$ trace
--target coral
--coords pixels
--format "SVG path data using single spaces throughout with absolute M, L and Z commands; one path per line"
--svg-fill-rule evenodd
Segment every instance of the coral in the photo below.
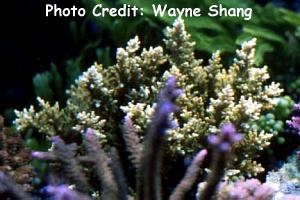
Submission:
M 33 188 L 31 184 L 33 173 L 30 163 L 31 159 L 30 158 L 30 150 L 25 147 L 22 139 L 19 134 L 13 133 L 11 129 L 4 126 L 4 119 L 0 115 L 0 171 L 7 175 L 15 182 L 20 186 L 21 186 L 27 191 L 31 191 Z M 4 174 L 1 176 L 5 176 Z
M 97 190 L 90 185 L 86 176 L 89 171 L 96 171 L 100 182 L 102 191 L 101 195 L 101 199 L 117 199 L 118 192 L 117 185 L 112 174 L 112 170 L 109 161 L 110 159 L 107 154 L 102 150 L 96 134 L 92 129 L 88 129 L 84 135 L 84 143 L 87 150 L 87 156 L 81 156 L 74 153 L 78 146 L 73 144 L 66 145 L 62 139 L 58 136 L 54 136 L 53 146 L 60 146 L 52 149 L 47 152 L 41 152 L 37 151 L 32 153 L 33 158 L 50 162 L 53 167 L 50 173 L 54 173 L 51 175 L 61 177 L 58 183 L 54 184 L 50 182 L 44 191 L 47 194 L 53 195 L 56 199 L 61 199 L 61 196 L 65 196 L 76 199 L 84 198 L 89 199 L 88 196 L 92 191 L 94 197 L 100 198 Z M 59 155 L 64 149 L 66 151 L 60 157 Z M 56 171 L 61 171 L 64 173 L 56 174 Z M 62 158 L 66 155 L 65 159 Z M 67 161 L 71 160 L 71 162 Z M 89 165 L 89 167 L 85 166 Z
M 79 168 L 79 162 L 87 162 L 93 165 L 99 179 L 100 184 L 100 188 L 90 189 L 96 199 L 107 199 L 112 200 L 133 198 L 128 195 L 129 190 L 125 180 L 122 176 L 122 173 L 114 173 L 121 170 L 113 170 L 121 166 L 117 162 L 116 153 L 108 154 L 102 149 L 99 139 L 93 130 L 88 128 L 83 136 L 83 141 L 86 151 L 85 159 L 81 156 L 74 154 L 75 145 L 67 145 L 56 135 L 52 141 L 54 147 L 48 152 L 34 152 L 32 155 L 34 158 L 59 162 L 64 170 L 65 177 L 69 180 L 68 184 L 74 184 L 70 190 L 70 186 L 64 185 L 56 186 L 50 185 L 45 188 L 46 193 L 53 195 L 55 199 L 69 198 L 78 199 L 88 199 L 87 191 L 81 190 L 86 184 L 82 185 L 85 181 Z M 173 102 L 182 94 L 181 90 L 177 88 L 175 77 L 170 77 L 167 81 L 165 86 L 161 91 L 158 98 L 152 118 L 143 143 L 141 144 L 138 140 L 137 134 L 131 123 L 130 118 L 126 116 L 124 122 L 124 135 L 128 150 L 132 154 L 138 154 L 138 156 L 129 156 L 137 168 L 136 172 L 137 184 L 135 192 L 131 192 L 131 196 L 136 196 L 136 199 L 143 199 L 147 200 L 158 199 L 162 199 L 161 176 L 162 152 L 164 143 L 168 129 L 174 128 L 174 122 L 171 114 L 176 113 L 179 109 Z M 214 193 L 217 185 L 224 174 L 225 167 L 229 159 L 229 155 L 232 151 L 233 143 L 237 142 L 241 140 L 241 134 L 236 133 L 235 127 L 231 123 L 222 125 L 220 136 L 212 135 L 209 140 L 214 147 L 214 152 L 212 163 L 212 172 L 206 183 L 206 187 L 200 197 L 200 199 L 207 199 L 210 197 L 205 194 L 209 191 L 211 197 Z M 171 200 L 178 200 L 185 199 L 185 195 L 189 192 L 197 180 L 200 170 L 201 165 L 207 154 L 207 150 L 204 149 L 199 151 L 192 161 L 183 178 L 175 188 L 170 197 Z M 75 174 L 78 174 L 77 180 L 73 178 Z M 84 181 L 80 182 L 79 177 Z M 122 193 L 120 188 L 124 188 Z
M 55 186 L 50 185 L 45 188 L 45 192 L 51 195 L 53 195 L 53 198 L 56 200 L 68 200 L 66 199 L 75 200 L 92 200 L 88 196 L 81 194 L 75 191 L 70 189 L 69 187 L 65 185 Z
M 73 182 L 75 183 L 76 187 L 76 189 L 82 192 L 88 192 L 88 185 L 87 181 L 84 176 L 81 172 L 80 166 L 78 162 L 74 157 L 76 153 L 76 145 L 66 145 L 64 141 L 60 138 L 56 136 L 52 138 L 53 150 L 54 154 L 58 160 L 62 163 L 64 175 Z
M 273 135 L 277 135 L 283 130 L 284 126 L 284 122 L 280 120 L 277 120 L 275 114 L 271 112 L 270 112 L 263 115 L 256 121 L 252 124 L 250 125 L 255 129 L 259 129 L 267 131 L 265 132 L 273 133 Z
M 109 158 L 105 152 L 104 152 L 99 143 L 97 140 L 92 129 L 88 129 L 85 134 L 85 140 L 84 140 L 87 151 L 91 158 L 95 159 L 95 161 L 96 171 L 100 181 L 102 190 L 101 195 L 103 199 L 121 199 L 119 189 L 113 175 L 112 170 L 109 163 Z
M 161 165 L 162 147 L 164 139 L 168 129 L 173 128 L 173 123 L 170 118 L 170 115 L 175 112 L 178 111 L 178 107 L 174 105 L 174 101 L 179 97 L 182 92 L 180 89 L 177 89 L 175 77 L 170 77 L 167 81 L 165 87 L 161 90 L 149 128 L 146 136 L 143 150 L 141 155 L 141 162 L 140 167 L 138 171 L 138 179 L 137 190 L 138 199 L 141 200 L 161 199 L 160 172 Z
M 298 196 L 298 199 L 300 199 L 300 153 L 298 150 L 295 155 L 291 156 L 288 160 L 288 162 L 283 165 L 278 171 L 269 172 L 266 179 L 266 182 L 272 185 L 276 190 L 276 194 L 275 199 L 286 199 L 282 197 L 285 195 L 289 195 Z
M 82 173 L 79 170 L 79 162 L 87 162 L 93 165 L 96 172 L 99 178 L 100 184 L 100 188 L 89 191 L 96 195 L 95 198 L 107 199 L 111 200 L 124 199 L 128 198 L 128 190 L 124 178 L 119 178 L 116 172 L 121 170 L 113 170 L 119 165 L 116 161 L 116 152 L 109 156 L 102 148 L 99 139 L 93 130 L 88 128 L 83 136 L 83 140 L 86 151 L 85 159 L 81 156 L 74 154 L 74 144 L 67 145 L 56 135 L 53 140 L 53 148 L 48 152 L 33 152 L 32 157 L 40 159 L 59 162 L 64 170 L 65 177 L 70 182 L 67 184 L 74 184 L 73 188 L 81 191 L 82 193 L 71 189 L 67 185 L 55 186 L 51 185 L 46 187 L 46 192 L 54 195 L 58 200 L 63 196 L 77 198 L 87 193 L 89 193 L 81 188 L 84 182 L 80 183 L 79 179 L 84 180 Z M 136 177 L 138 182 L 136 192 L 137 199 L 161 199 L 160 175 L 162 147 L 166 136 L 167 130 L 173 127 L 173 123 L 171 114 L 177 111 L 179 107 L 175 106 L 174 102 L 182 92 L 176 85 L 176 78 L 170 77 L 167 82 L 165 87 L 161 90 L 153 116 L 143 144 L 136 144 L 141 147 L 139 161 Z M 175 188 L 172 199 L 183 199 L 185 193 L 189 191 L 195 182 L 202 162 L 208 151 L 202 149 L 194 159 L 186 174 L 180 184 Z M 127 140 L 130 146 L 129 149 L 137 142 L 135 137 L 128 137 Z M 128 130 L 134 130 L 130 128 L 124 131 L 124 135 L 129 134 Z M 121 192 L 121 187 L 126 186 L 126 191 Z M 75 172 L 80 176 L 74 179 Z M 125 128 L 128 127 L 128 122 L 125 121 Z M 129 141 L 134 139 L 134 143 Z M 135 132 L 130 134 L 136 134 Z M 136 157 L 131 158 L 136 159 Z
M 123 135 L 126 145 L 127 149 L 130 154 L 130 159 L 134 165 L 136 169 L 139 168 L 141 156 L 142 147 L 140 144 L 140 139 L 135 128 L 131 119 L 128 115 L 126 115 L 124 120 L 123 129 Z
M 177 186 L 172 193 L 170 197 L 170 200 L 184 199 L 185 195 L 192 187 L 197 178 L 198 173 L 199 175 L 200 167 L 204 159 L 207 154 L 207 150 L 205 149 L 202 150 L 198 152 L 198 153 L 193 160 L 193 161 L 188 168 L 187 171 L 185 175 Z
M 83 147 L 74 144 L 67 144 L 58 136 L 54 136 L 52 140 L 52 148 L 45 152 L 33 152 L 32 157 L 57 163 L 63 171 L 61 178 L 61 182 L 55 184 L 51 183 L 42 190 L 47 197 L 52 197 L 57 200 L 68 199 L 101 199 L 106 200 L 133 199 L 158 200 L 162 199 L 164 192 L 161 186 L 161 176 L 163 147 L 170 129 L 175 129 L 174 116 L 179 111 L 179 107 L 175 104 L 176 100 L 183 94 L 182 90 L 178 89 L 175 77 L 171 76 L 167 81 L 159 94 L 153 114 L 144 139 L 141 144 L 137 139 L 137 131 L 133 129 L 129 116 L 125 118 L 123 127 L 125 140 L 128 149 L 130 153 L 138 153 L 139 156 L 131 156 L 133 163 L 137 168 L 136 178 L 137 182 L 136 189 L 128 186 L 120 165 L 117 154 L 116 149 L 112 149 L 109 154 L 104 150 L 100 142 L 101 138 L 93 129 L 87 128 L 82 136 L 83 138 Z M 212 147 L 213 151 L 210 172 L 202 190 L 198 194 L 198 199 L 211 199 L 217 197 L 217 199 L 255 199 L 268 200 L 273 193 L 273 189 L 255 180 L 249 180 L 245 182 L 238 182 L 233 185 L 226 185 L 223 183 L 219 188 L 217 187 L 225 172 L 225 168 L 232 158 L 234 148 L 236 143 L 241 141 L 242 135 L 238 133 L 235 126 L 230 123 L 226 123 L 221 126 L 220 131 L 217 135 L 209 135 L 208 140 Z M 192 189 L 198 178 L 201 166 L 207 155 L 207 149 L 202 149 L 196 154 L 182 179 L 174 189 L 169 199 L 174 200 L 183 200 Z M 27 198 L 20 188 L 19 194 L 16 190 L 16 185 L 0 174 L 0 195 L 8 195 L 8 197 L 15 197 L 22 200 L 21 195 Z M 96 175 L 97 173 L 99 186 L 94 187 L 88 184 L 95 180 L 94 171 Z M 86 176 L 88 174 L 92 175 L 92 180 L 87 181 Z
M 28 200 L 30 199 L 28 195 L 22 190 L 25 189 L 19 186 L 21 185 L 18 185 L 6 175 L 2 172 L 0 172 L 0 193 L 1 199 L 5 199 L 24 200 Z
M 293 100 L 292 100 L 290 96 L 284 96 L 280 98 L 277 105 L 274 110 L 274 115 L 275 113 L 276 118 L 281 119 L 286 119 L 290 115 L 295 104 Z
M 251 125 L 253 129 L 255 129 L 264 130 L 265 132 L 272 133 L 272 134 L 277 136 L 284 128 L 284 121 L 288 118 L 292 111 L 292 109 L 294 105 L 294 101 L 288 96 L 283 96 L 279 98 L 276 106 L 269 112 L 263 115 L 261 115 L 259 119 L 255 121 Z
M 214 199 L 219 200 L 245 200 L 245 199 L 249 200 L 253 199 L 253 200 L 257 199 L 264 200 L 271 200 L 275 194 L 275 190 L 269 185 L 265 183 L 263 185 L 259 180 L 255 179 L 249 179 L 245 181 L 238 181 L 234 183 L 221 183 L 218 189 L 217 194 L 214 198 Z
M 291 120 L 289 120 L 288 119 L 287 124 L 291 127 L 296 131 L 299 136 L 300 134 L 300 117 L 298 116 L 292 116 Z M 296 104 L 294 106 L 295 111 L 300 112 L 300 103 Z
M 177 128 L 169 131 L 168 138 L 170 155 L 178 153 L 185 154 L 195 153 L 199 148 L 204 146 L 205 138 L 208 134 L 217 134 L 221 125 L 229 121 L 237 125 L 237 130 L 244 135 L 244 140 L 236 146 L 238 156 L 231 168 L 237 170 L 244 175 L 255 175 L 263 170 L 260 164 L 256 162 L 257 152 L 268 146 L 272 134 L 261 130 L 254 129 L 250 126 L 251 122 L 258 119 L 263 112 L 274 107 L 277 102 L 276 98 L 282 91 L 277 83 L 268 83 L 269 76 L 266 66 L 259 68 L 254 65 L 256 39 L 245 42 L 237 53 L 237 57 L 229 68 L 222 67 L 220 52 L 214 53 L 207 66 L 202 65 L 202 60 L 196 58 L 193 51 L 195 43 L 190 41 L 190 36 L 185 30 L 183 20 L 177 19 L 172 27 L 168 27 L 166 31 L 166 52 L 159 46 L 140 50 L 140 43 L 137 37 L 129 41 L 126 48 L 118 48 L 116 57 L 117 61 L 114 66 L 107 67 L 97 64 L 92 66 L 78 78 L 68 92 L 69 96 L 65 108 L 60 108 L 57 103 L 52 107 L 40 98 L 41 111 L 37 111 L 32 107 L 28 110 L 16 111 L 17 118 L 15 122 L 20 132 L 30 128 L 50 136 L 57 134 L 63 136 L 71 133 L 80 134 L 87 127 L 94 129 L 99 136 L 104 147 L 115 139 L 121 131 L 118 122 L 126 115 L 132 120 L 133 126 L 141 140 L 156 106 L 154 101 L 165 80 L 171 75 L 177 76 L 179 87 L 184 88 L 184 94 L 177 101 L 183 112 L 171 116 Z
M 200 199 L 211 199 L 213 195 L 216 190 L 218 184 L 221 180 L 224 175 L 225 171 L 226 165 L 228 162 L 230 155 L 232 151 L 232 147 L 234 143 L 238 142 L 242 139 L 242 135 L 236 132 L 235 126 L 233 124 L 227 123 L 229 124 L 224 124 L 221 128 L 220 133 L 221 134 L 217 136 L 213 135 L 210 135 L 208 139 L 210 144 L 214 145 L 214 154 L 210 169 L 211 171 L 208 177 L 206 182 L 202 185 L 203 189 L 200 190 L 198 195 L 200 196 Z

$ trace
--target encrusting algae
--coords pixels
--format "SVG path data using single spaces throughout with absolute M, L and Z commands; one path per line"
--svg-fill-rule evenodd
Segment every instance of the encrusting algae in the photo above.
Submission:
M 207 65 L 203 65 L 203 60 L 195 58 L 193 49 L 196 44 L 190 40 L 190 35 L 186 32 L 183 20 L 177 19 L 173 26 L 166 29 L 165 50 L 161 46 L 141 49 L 138 36 L 129 41 L 126 48 L 118 48 L 116 57 L 117 61 L 115 65 L 107 67 L 97 64 L 93 65 L 77 79 L 68 92 L 69 96 L 65 107 L 61 108 L 57 103 L 53 106 L 38 97 L 41 109 L 37 112 L 33 106 L 22 111 L 16 111 L 17 118 L 15 122 L 19 131 L 24 131 L 30 128 L 49 136 L 82 133 L 86 127 L 94 129 L 104 146 L 107 142 L 111 142 L 121 130 L 120 125 L 125 115 L 132 120 L 135 130 L 143 140 L 143 135 L 155 109 L 155 98 L 166 80 L 172 75 L 178 78 L 178 86 L 184 90 L 184 94 L 177 99 L 177 103 L 182 109 L 180 113 L 172 115 L 176 128 L 168 131 L 169 154 L 173 155 L 179 153 L 185 155 L 195 153 L 206 144 L 206 137 L 210 134 L 216 134 L 224 123 L 231 122 L 235 124 L 238 132 L 242 134 L 244 139 L 235 146 L 236 159 L 230 168 L 239 175 L 249 176 L 256 175 L 264 170 L 260 164 L 256 162 L 257 152 L 269 145 L 272 134 L 256 128 L 249 124 L 257 119 L 266 111 L 275 107 L 278 98 L 282 91 L 277 83 L 268 83 L 269 75 L 266 67 L 255 67 L 254 62 L 256 38 L 243 43 L 240 49 L 236 51 L 236 57 L 230 67 L 223 67 L 219 51 L 215 52 Z

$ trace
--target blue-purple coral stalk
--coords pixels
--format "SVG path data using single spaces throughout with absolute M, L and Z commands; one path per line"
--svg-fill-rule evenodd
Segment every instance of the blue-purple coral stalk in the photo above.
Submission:
M 190 166 L 189 166 L 185 175 L 178 185 L 176 187 L 172 193 L 169 199 L 172 200 L 179 200 L 186 199 L 184 198 L 188 191 L 192 189 L 192 187 L 196 180 L 200 170 L 200 167 L 207 154 L 207 150 L 206 149 L 202 149 L 204 150 L 199 151 L 197 155 L 194 158 Z
M 161 91 L 157 101 L 157 106 L 152 120 L 151 127 L 157 129 L 155 132 L 160 134 L 163 135 L 165 134 L 167 129 L 174 128 L 174 124 L 175 123 L 170 120 L 170 114 L 174 112 L 176 112 L 180 109 L 173 102 L 182 94 L 182 90 L 177 88 L 176 79 L 173 75 L 167 81 L 165 86 Z
M 141 166 L 138 173 L 138 183 L 137 187 L 138 197 L 139 200 L 161 200 L 160 181 L 160 172 L 159 172 L 161 160 L 161 149 L 163 142 L 164 137 L 166 133 L 167 129 L 174 127 L 174 123 L 171 121 L 170 117 L 171 113 L 178 111 L 178 107 L 173 102 L 182 94 L 182 90 L 177 88 L 176 79 L 175 77 L 171 76 L 167 81 L 164 88 L 161 91 L 158 97 L 157 103 L 152 120 L 150 125 L 146 136 L 144 149 L 141 156 Z
M 85 176 L 82 172 L 80 165 L 78 161 L 75 157 L 76 153 L 76 146 L 75 144 L 71 144 L 67 145 L 59 136 L 54 136 L 53 138 L 52 136 L 53 151 L 56 157 L 62 164 L 63 171 L 65 176 L 69 178 L 74 184 L 75 182 L 76 189 L 81 192 L 86 193 L 89 191 L 89 187 L 88 182 Z
M 101 199 L 106 200 L 121 200 L 125 198 L 121 196 L 119 188 L 114 175 L 110 166 L 109 161 L 110 160 L 108 156 L 102 148 L 100 143 L 98 141 L 93 129 L 88 128 L 85 133 L 84 136 L 84 144 L 86 148 L 87 152 L 89 156 L 95 159 L 94 164 L 95 162 L 95 169 L 100 181 L 102 191 L 101 194 Z
M 230 152 L 233 144 L 236 142 L 238 142 L 242 139 L 242 135 L 237 133 L 235 126 L 231 123 L 227 123 L 221 126 L 220 135 L 210 135 L 208 138 L 209 143 L 222 152 Z
M 220 133 L 219 135 L 210 135 L 208 138 L 209 143 L 214 147 L 213 158 L 211 166 L 211 171 L 205 184 L 205 185 L 204 189 L 200 192 L 200 197 L 199 195 L 200 200 L 207 200 L 211 199 L 215 192 L 217 188 L 217 186 L 224 174 L 226 165 L 228 161 L 229 156 L 232 151 L 233 144 L 240 141 L 242 139 L 242 135 L 238 133 L 237 133 L 236 129 L 234 125 L 230 123 L 226 123 L 221 126 Z
M 63 185 L 55 186 L 50 185 L 46 187 L 44 189 L 46 193 L 53 195 L 53 199 L 58 200 L 92 200 L 89 197 L 79 193 L 76 191 L 70 189 L 67 185 Z

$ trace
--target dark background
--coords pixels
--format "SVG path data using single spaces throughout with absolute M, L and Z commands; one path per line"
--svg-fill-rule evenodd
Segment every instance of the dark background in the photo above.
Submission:
M 11 107 L 17 108 L 21 108 L 28 104 L 34 97 L 32 82 L 32 78 L 36 73 L 44 71 L 48 69 L 51 62 L 59 63 L 70 57 L 76 56 L 79 52 L 75 47 L 69 35 L 69 24 L 71 20 L 75 20 L 79 21 L 82 19 L 73 17 L 63 18 L 45 17 L 45 3 L 55 3 L 63 7 L 68 7 L 76 4 L 80 7 L 79 1 L 56 1 L 25 0 L 17 3 L 12 1 L 1 8 L 1 22 L 0 53 L 1 59 L 0 100 L 0 113 L 3 113 L 4 109 Z

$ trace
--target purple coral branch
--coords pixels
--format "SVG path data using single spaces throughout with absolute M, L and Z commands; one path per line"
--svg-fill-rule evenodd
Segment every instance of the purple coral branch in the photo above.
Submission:
M 161 200 L 160 177 L 160 168 L 162 152 L 162 147 L 167 130 L 174 127 L 173 123 L 170 118 L 171 114 L 179 110 L 174 102 L 182 92 L 177 86 L 175 77 L 170 77 L 166 83 L 165 87 L 160 92 L 154 114 L 144 142 L 144 148 L 136 160 L 140 160 L 137 177 L 137 199 L 142 200 Z M 84 143 L 88 153 L 88 158 L 94 158 L 93 162 L 96 166 L 99 178 L 100 176 L 103 199 L 115 199 L 126 198 L 127 190 L 119 186 L 125 183 L 122 179 L 123 175 L 121 174 L 119 169 L 112 170 L 111 161 L 117 161 L 118 159 L 109 160 L 108 155 L 104 152 L 95 135 L 92 129 L 87 129 L 84 135 Z M 208 141 L 214 148 L 214 152 L 213 161 L 211 165 L 211 171 L 204 188 L 200 194 L 200 199 L 211 199 L 215 192 L 218 184 L 223 176 L 226 165 L 234 143 L 242 140 L 242 135 L 237 133 L 234 125 L 230 123 L 225 123 L 221 128 L 219 136 L 213 135 L 208 137 Z M 174 200 L 184 199 L 185 195 L 195 182 L 201 164 L 207 154 L 207 150 L 201 150 L 194 159 L 185 176 L 175 189 L 170 198 Z M 40 159 L 66 161 L 65 157 L 75 156 L 71 146 L 67 146 L 59 137 L 53 137 L 54 151 L 50 154 L 39 152 L 34 152 L 31 156 Z M 71 190 L 67 188 L 58 188 L 50 187 L 48 189 L 56 194 L 72 195 Z M 134 130 L 128 130 L 134 127 L 130 119 L 126 118 L 125 120 L 127 131 L 134 132 Z M 139 145 L 139 138 L 133 138 L 133 145 Z M 139 152 L 137 149 L 133 151 Z
M 105 200 L 117 200 L 122 199 L 118 185 L 116 181 L 110 165 L 110 160 L 108 156 L 104 150 L 102 148 L 95 134 L 93 129 L 88 128 L 85 133 L 84 136 L 84 144 L 86 148 L 87 152 L 90 157 L 94 158 L 95 162 L 95 169 L 99 178 L 101 186 L 102 192 L 102 199 Z
M 238 133 L 237 133 L 236 129 L 234 125 L 230 123 L 226 123 L 221 126 L 220 134 L 217 136 L 212 136 L 214 135 L 209 136 L 208 140 L 210 144 L 214 146 L 214 151 L 213 160 L 210 167 L 211 171 L 205 184 L 205 186 L 199 196 L 200 200 L 206 200 L 211 199 L 215 192 L 217 188 L 217 186 L 223 176 L 225 171 L 226 163 L 228 162 L 228 158 L 232 150 L 232 147 L 234 143 L 238 142 L 242 139 L 242 135 Z
M 182 94 L 182 90 L 177 88 L 176 78 L 172 75 L 167 81 L 164 88 L 161 91 L 157 101 L 157 104 L 150 128 L 149 132 L 154 132 L 163 135 L 165 134 L 167 129 L 174 128 L 174 124 L 170 119 L 170 114 L 174 112 L 176 112 L 180 109 L 173 102 Z
M 63 171 L 70 180 L 75 183 L 76 187 L 77 190 L 83 192 L 88 192 L 89 191 L 89 187 L 88 182 L 84 174 L 83 174 L 79 164 L 76 158 L 75 157 L 75 146 L 71 144 L 70 145 L 66 145 L 64 141 L 58 136 L 54 136 L 52 139 L 52 142 L 54 146 L 54 150 L 53 151 L 55 155 L 62 164 Z
M 118 152 L 116 148 L 112 147 L 110 151 L 109 155 L 111 159 L 112 164 L 111 165 L 112 172 L 116 180 L 116 183 L 118 187 L 118 189 L 120 193 L 119 198 L 119 200 L 127 200 L 128 198 L 128 188 L 127 181 L 125 177 L 124 171 L 123 171 L 120 159 Z
M 39 160 L 47 161 L 51 162 L 55 162 L 59 161 L 59 159 L 55 154 L 54 152 L 47 152 L 39 151 L 35 151 L 31 153 L 31 158 Z M 95 162 L 94 158 L 90 158 L 89 156 L 76 156 L 76 160 L 77 160 L 81 163 L 89 163 L 87 164 L 93 163 Z
M 173 123 L 170 119 L 171 113 L 178 111 L 178 107 L 173 102 L 181 95 L 182 91 L 177 88 L 176 79 L 173 75 L 167 81 L 164 88 L 161 91 L 157 101 L 157 105 L 150 125 L 145 139 L 143 152 L 141 158 L 141 165 L 138 172 L 137 191 L 137 196 L 139 200 L 157 200 L 161 199 L 160 178 L 160 168 L 162 152 L 161 152 L 163 141 L 165 135 L 167 130 L 173 127 Z
M 91 200 L 91 198 L 76 191 L 70 189 L 67 185 L 63 185 L 55 186 L 50 185 L 46 187 L 45 186 L 44 191 L 47 193 L 53 195 L 53 199 L 56 200 Z
M 300 136 L 300 117 L 296 116 L 292 116 L 291 120 L 287 120 L 286 122 L 289 126 L 297 131 L 299 136 Z M 294 110 L 300 112 L 300 103 L 296 104 L 294 106 Z
M 189 166 L 185 175 L 178 185 L 176 187 L 170 197 L 170 200 L 179 200 L 184 199 L 185 194 L 191 189 L 196 180 L 200 170 L 200 167 L 207 154 L 207 150 L 205 149 L 200 151 L 199 152 L 194 158 L 190 166 Z
M 0 193 L 1 199 L 6 199 L 25 200 L 29 200 L 30 198 L 23 190 L 20 186 L 14 183 L 14 181 L 9 178 L 5 173 L 1 172 L 0 173 Z
M 39 151 L 35 151 L 31 153 L 31 157 L 34 159 L 49 161 L 57 161 L 58 159 L 53 152 L 47 152 Z
M 131 119 L 130 116 L 126 115 L 124 119 L 123 130 L 123 137 L 126 144 L 127 151 L 130 153 L 129 157 L 133 163 L 136 169 L 138 169 L 140 165 L 141 154 L 142 148 L 139 137 Z

